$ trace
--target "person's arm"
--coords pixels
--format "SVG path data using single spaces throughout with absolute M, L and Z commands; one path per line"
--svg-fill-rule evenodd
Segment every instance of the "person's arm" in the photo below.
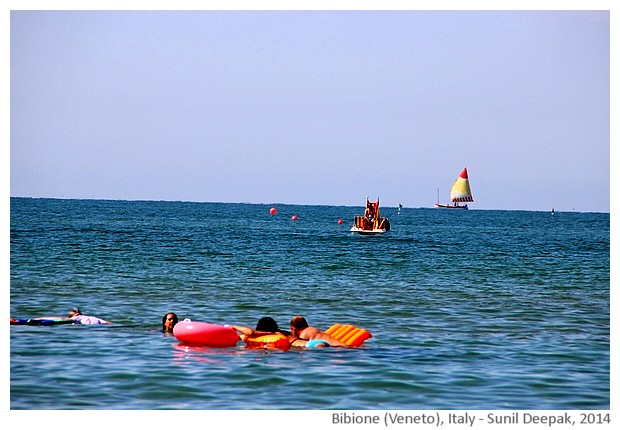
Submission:
M 243 334 L 248 336 L 253 334 L 254 332 L 254 330 L 253 329 L 249 327 L 233 325 L 230 325 L 228 326 Z

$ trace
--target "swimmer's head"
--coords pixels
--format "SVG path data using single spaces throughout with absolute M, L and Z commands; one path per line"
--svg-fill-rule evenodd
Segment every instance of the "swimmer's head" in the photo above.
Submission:
M 279 331 L 279 329 L 278 325 L 274 319 L 270 317 L 262 317 L 258 322 L 256 326 L 256 331 L 271 332 L 275 332 Z
M 172 332 L 172 331 L 174 327 L 178 322 L 178 316 L 174 313 L 170 312 L 170 313 L 165 314 L 162 320 L 162 330 L 165 332 Z
M 290 324 L 291 329 L 295 329 L 300 331 L 308 327 L 309 326 L 305 318 L 301 316 L 296 316 L 291 319 Z

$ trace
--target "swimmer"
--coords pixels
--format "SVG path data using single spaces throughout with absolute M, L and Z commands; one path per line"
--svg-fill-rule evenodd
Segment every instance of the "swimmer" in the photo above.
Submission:
M 75 307 L 68 315 L 68 319 L 72 320 L 74 323 L 79 324 L 95 325 L 108 324 L 112 324 L 111 322 L 92 316 L 87 316 L 82 314 L 79 308 Z
M 289 340 L 292 346 L 298 346 L 297 341 L 325 341 L 331 346 L 343 347 L 350 348 L 350 346 L 341 342 L 329 335 L 313 326 L 309 326 L 305 318 L 301 316 L 295 316 L 290 320 L 291 336 Z
M 249 327 L 242 326 L 230 325 L 230 326 L 239 332 L 247 336 L 256 335 L 277 333 L 281 333 L 286 336 L 290 336 L 289 332 L 279 329 L 277 322 L 271 317 L 264 317 L 258 320 L 255 330 Z
M 173 329 L 174 327 L 178 322 L 178 316 L 174 313 L 170 312 L 170 313 L 165 314 L 162 320 L 162 332 L 167 333 L 173 333 Z
M 328 342 L 318 339 L 309 341 L 304 339 L 302 339 L 285 330 L 280 329 L 278 325 L 274 319 L 270 317 L 263 317 L 258 322 L 255 330 L 249 327 L 232 325 L 230 326 L 242 334 L 242 340 L 244 336 L 249 339 L 271 334 L 279 333 L 287 337 L 291 347 L 323 347 L 330 346 Z
M 270 317 L 263 317 L 258 322 L 255 330 L 249 327 L 232 325 L 228 326 L 241 333 L 241 338 L 249 348 L 258 348 L 275 349 L 288 350 L 291 346 L 288 338 L 290 333 L 286 331 L 280 330 L 275 320 Z

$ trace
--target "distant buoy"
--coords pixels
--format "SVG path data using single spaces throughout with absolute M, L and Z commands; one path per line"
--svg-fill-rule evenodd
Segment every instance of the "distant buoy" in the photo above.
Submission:
M 338 224 L 343 224 L 343 220 L 341 219 L 339 219 L 338 222 Z
M 271 208 L 270 210 L 270 214 L 275 215 L 277 213 L 277 209 L 275 208 Z
M 294 215 L 290 218 L 295 221 L 299 219 L 298 218 L 296 215 Z

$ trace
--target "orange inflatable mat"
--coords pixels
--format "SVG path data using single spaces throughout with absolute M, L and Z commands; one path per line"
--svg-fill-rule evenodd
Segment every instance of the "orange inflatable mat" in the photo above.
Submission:
M 372 334 L 366 330 L 350 325 L 335 324 L 324 332 L 341 342 L 353 347 L 357 347 L 363 344 L 365 340 L 372 337 Z

